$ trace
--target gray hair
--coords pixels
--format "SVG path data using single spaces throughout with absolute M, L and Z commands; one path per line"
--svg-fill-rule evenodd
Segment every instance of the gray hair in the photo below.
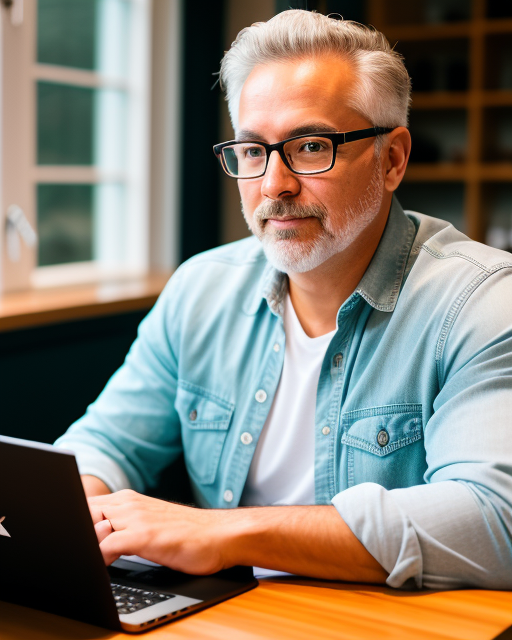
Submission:
M 334 19 L 318 13 L 301 10 L 289 10 L 280 13 L 267 22 L 259 22 L 242 30 L 221 62 L 220 78 L 221 86 L 225 91 L 233 127 L 237 131 L 239 103 L 243 85 L 254 67 L 260 64 L 313 56 L 323 53 L 333 53 L 353 64 L 358 78 L 358 85 L 348 104 L 375 126 L 390 127 L 407 126 L 410 98 L 411 82 L 400 54 L 392 50 L 385 36 L 377 30 L 352 21 Z

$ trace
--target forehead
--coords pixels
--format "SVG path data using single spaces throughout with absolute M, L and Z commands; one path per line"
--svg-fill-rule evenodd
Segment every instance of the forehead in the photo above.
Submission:
M 354 70 L 350 63 L 334 55 L 323 55 L 315 57 L 267 63 L 256 66 L 247 79 L 242 90 L 239 108 L 239 130 L 260 131 L 271 137 L 285 135 L 287 130 L 295 129 L 306 121 L 323 122 L 327 125 L 346 131 L 351 123 L 360 122 L 362 118 L 348 106 L 347 102 L 353 91 L 356 82 Z

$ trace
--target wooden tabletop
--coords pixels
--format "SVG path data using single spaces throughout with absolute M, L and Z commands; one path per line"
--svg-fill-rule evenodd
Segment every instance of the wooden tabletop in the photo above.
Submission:
M 512 592 L 475 590 L 407 592 L 365 585 L 353 585 L 307 580 L 283 578 L 262 580 L 256 589 L 198 613 L 150 631 L 138 637 L 156 640 L 192 639 L 197 640 L 254 640 L 258 639 L 301 640 L 345 638 L 356 640 L 362 639 L 491 640 L 512 623 Z M 111 632 L 56 616 L 0 602 L 0 637 L 4 640 L 56 640 L 115 639 L 134 637 L 127 634 Z
M 151 273 L 135 278 L 114 280 L 95 284 L 86 284 L 48 289 L 34 289 L 22 292 L 0 295 L 0 331 L 4 331 L 33 326 L 132 311 L 149 308 L 153 305 L 169 278 L 171 273 Z

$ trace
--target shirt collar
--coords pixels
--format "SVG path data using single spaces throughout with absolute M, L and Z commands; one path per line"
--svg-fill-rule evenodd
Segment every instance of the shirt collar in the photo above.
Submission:
M 371 261 L 356 290 L 371 306 L 380 311 L 390 312 L 394 310 L 401 288 L 408 259 L 417 230 L 411 219 L 407 217 L 397 199 L 394 195 L 393 197 L 389 215 L 382 237 Z
M 378 246 L 368 267 L 355 291 L 374 308 L 381 311 L 390 312 L 394 310 L 400 291 L 409 255 L 416 233 L 416 228 L 413 222 L 407 217 L 397 199 L 393 196 L 389 216 L 382 236 Z M 263 299 L 267 300 L 270 310 L 275 314 L 282 317 L 285 297 L 288 291 L 288 279 L 286 275 L 275 268 L 267 261 L 260 283 L 259 291 L 254 299 L 246 306 L 246 312 L 253 314 L 257 312 Z

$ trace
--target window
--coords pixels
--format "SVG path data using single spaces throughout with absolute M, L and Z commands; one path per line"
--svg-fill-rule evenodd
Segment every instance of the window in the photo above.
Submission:
M 22 210 L 38 235 L 38 244 L 31 247 L 21 240 L 19 260 L 9 248 L 5 232 L 3 240 L 3 290 L 10 290 L 66 281 L 90 280 L 107 276 L 145 272 L 150 266 L 150 236 L 156 234 L 150 223 L 150 156 L 151 0 L 24 0 L 21 24 L 12 24 L 16 4 L 9 10 L 3 8 L 2 79 L 2 206 L 4 213 L 13 205 Z M 168 81 L 169 67 L 164 64 L 161 70 L 163 82 L 176 82 L 177 70 Z M 178 3 L 171 1 L 165 12 L 168 26 L 178 24 L 169 8 Z M 164 133 L 176 125 L 175 121 L 158 124 Z M 160 38 L 169 38 L 169 32 L 161 33 Z

